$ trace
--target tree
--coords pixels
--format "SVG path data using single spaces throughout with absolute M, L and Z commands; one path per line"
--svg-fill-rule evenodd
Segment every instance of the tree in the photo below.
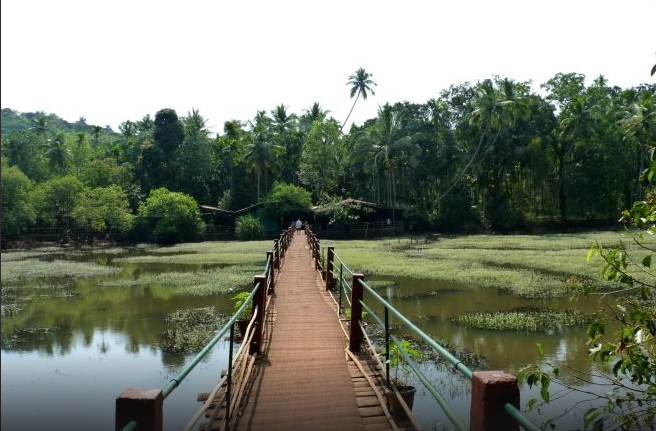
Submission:
M 184 132 L 184 139 L 182 144 L 175 152 L 175 171 L 178 178 L 177 183 L 180 190 L 192 196 L 196 199 L 207 202 L 209 198 L 209 183 L 212 178 L 212 161 L 209 134 L 205 120 L 198 110 L 193 109 L 182 121 Z
M 389 104 L 385 104 L 380 110 L 375 124 L 367 129 L 356 142 L 356 156 L 363 159 L 371 172 L 377 174 L 381 168 L 386 173 L 387 187 L 387 195 L 385 200 L 394 207 L 396 200 L 396 174 L 397 168 L 405 159 L 411 165 L 416 165 L 420 149 L 409 136 L 404 136 L 401 132 L 400 120 L 397 114 Z
M 270 120 L 264 111 L 259 111 L 254 121 L 250 123 L 252 130 L 248 138 L 250 141 L 246 146 L 246 151 L 244 158 L 250 168 L 256 172 L 257 178 L 257 197 L 258 202 L 262 196 L 261 180 L 264 176 L 264 192 L 268 187 L 268 173 L 274 164 L 277 153 L 283 148 L 273 143 L 271 134 L 269 128 Z
M 38 221 L 48 226 L 56 226 L 64 228 L 66 230 L 70 228 L 71 224 L 71 213 L 73 209 L 77 204 L 81 193 L 84 187 L 78 179 L 71 175 L 55 178 L 49 180 L 36 186 L 30 195 L 30 199 L 33 203 L 35 208 Z
M 66 137 L 64 133 L 58 133 L 54 139 L 48 141 L 46 149 L 46 156 L 49 162 L 49 166 L 59 174 L 66 174 L 72 158 L 70 149 L 68 147 L 66 141 Z
M 159 243 L 170 244 L 182 241 L 190 241 L 194 239 L 202 232 L 204 225 L 196 201 L 190 196 L 183 193 L 169 191 L 165 188 L 159 188 L 151 191 L 147 199 L 139 205 L 138 214 L 142 221 L 149 225 L 152 230 L 153 238 Z
M 519 108 L 515 105 L 523 104 L 524 100 L 508 88 L 512 88 L 512 83 L 506 80 L 502 81 L 503 91 L 499 91 L 491 80 L 486 80 L 477 87 L 477 95 L 473 102 L 473 110 L 469 117 L 469 123 L 478 127 L 480 132 L 477 146 L 467 162 L 448 188 L 439 195 L 438 202 L 448 194 L 460 181 L 475 161 L 482 150 L 492 148 L 503 131 L 514 122 L 516 115 L 525 112 L 524 108 Z M 511 99 L 504 99 L 510 95 Z
M 350 93 L 350 98 L 356 97 L 351 109 L 340 129 L 340 133 L 346 124 L 360 96 L 362 96 L 363 100 L 366 100 L 369 94 L 376 95 L 372 87 L 378 85 L 371 79 L 373 75 L 365 71 L 365 68 L 358 68 L 354 74 L 350 75 L 347 84 L 351 86 Z
M 121 234 L 127 233 L 133 226 L 134 218 L 129 209 L 129 205 L 126 193 L 120 186 L 114 185 L 106 187 L 100 187 L 83 190 L 77 203 L 71 213 L 71 217 L 75 226 L 88 231 L 89 235 L 106 233 L 111 237 Z
M 339 130 L 336 122 L 331 120 L 323 122 L 315 121 L 306 138 L 302 151 L 299 176 L 301 183 L 314 189 L 314 196 L 317 201 L 321 199 L 324 193 L 332 194 L 339 178 L 344 168 L 345 149 L 339 135 Z
M 35 221 L 35 211 L 28 197 L 31 187 L 31 181 L 15 166 L 9 167 L 3 157 L 2 162 L 1 177 L 0 182 L 1 190 L 0 194 L 1 200 L 2 228 L 2 238 L 9 238 L 14 237 L 24 231 L 24 229 Z
M 305 189 L 290 184 L 276 183 L 265 199 L 265 207 L 267 212 L 280 222 L 280 226 L 286 226 L 288 221 L 308 215 L 312 204 L 310 193 Z

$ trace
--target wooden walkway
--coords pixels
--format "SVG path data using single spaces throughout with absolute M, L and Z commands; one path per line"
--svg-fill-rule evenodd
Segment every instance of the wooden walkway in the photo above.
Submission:
M 242 414 L 237 419 L 236 429 L 244 431 L 279 430 L 321 431 L 326 430 L 360 430 L 371 431 L 391 428 L 382 412 L 379 402 L 365 382 L 353 362 L 349 362 L 345 353 L 347 341 L 331 299 L 325 292 L 319 275 L 312 265 L 305 235 L 300 231 L 295 236 L 286 254 L 284 265 L 275 286 L 274 310 L 275 322 L 265 354 L 261 357 L 252 377 L 247 401 L 241 410 Z

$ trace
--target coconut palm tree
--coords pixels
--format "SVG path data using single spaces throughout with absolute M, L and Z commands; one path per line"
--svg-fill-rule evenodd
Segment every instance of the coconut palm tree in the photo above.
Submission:
M 499 136 L 504 130 L 513 125 L 517 118 L 528 116 L 529 112 L 526 99 L 518 93 L 516 84 L 506 79 L 501 82 L 499 90 L 496 88 L 491 80 L 486 80 L 479 85 L 476 98 L 473 105 L 474 109 L 471 114 L 469 120 L 470 125 L 478 126 L 481 132 L 478 144 L 469 160 L 450 185 L 438 198 L 438 202 L 447 195 L 460 181 L 484 148 L 492 148 Z
M 346 119 L 340 128 L 340 132 L 342 131 L 348 120 L 360 96 L 365 100 L 366 100 L 369 94 L 376 95 L 372 87 L 377 85 L 372 79 L 372 74 L 366 72 L 364 68 L 359 68 L 354 74 L 350 75 L 347 84 L 351 86 L 350 94 L 350 98 L 356 97 L 351 109 Z
M 56 170 L 60 173 L 65 173 L 70 163 L 71 155 L 70 151 L 66 145 L 65 133 L 58 133 L 54 140 L 49 140 L 47 145 L 46 152 L 50 167 Z
M 421 148 L 413 142 L 412 137 L 401 135 L 401 125 L 397 114 L 389 104 L 385 104 L 382 108 L 379 108 L 378 118 L 374 126 L 361 135 L 356 142 L 356 148 L 355 157 L 363 161 L 366 169 L 376 174 L 382 169 L 385 173 L 387 202 L 394 207 L 396 200 L 396 169 L 403 164 L 416 165 Z
M 257 197 L 259 202 L 262 195 L 261 190 L 261 180 L 264 175 L 264 185 L 265 193 L 268 186 L 268 173 L 272 166 L 274 165 L 277 153 L 283 148 L 278 145 L 274 145 L 269 128 L 271 121 L 264 111 L 259 111 L 256 116 L 253 122 L 250 123 L 252 129 L 249 138 L 249 142 L 246 146 L 246 151 L 244 155 L 245 160 L 251 169 L 255 170 L 257 177 Z

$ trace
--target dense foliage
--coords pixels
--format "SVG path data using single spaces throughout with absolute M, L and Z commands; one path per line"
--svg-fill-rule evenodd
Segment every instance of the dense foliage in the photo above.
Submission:
M 107 127 L 88 125 L 84 119 L 70 124 L 51 114 L 2 111 L 2 159 L 25 174 L 37 191 L 61 178 L 75 177 L 81 184 L 76 193 L 70 190 L 72 202 L 57 214 L 35 201 L 36 226 L 66 227 L 83 188 L 121 186 L 129 202 L 129 212 L 133 214 L 152 190 L 162 187 L 191 196 L 197 202 L 234 210 L 265 201 L 277 182 L 307 189 L 315 204 L 350 197 L 396 207 L 414 230 L 508 231 L 543 225 L 594 225 L 615 223 L 622 209 L 645 197 L 645 187 L 637 178 L 649 163 L 647 146 L 656 144 L 656 85 L 646 84 L 624 89 L 609 85 L 602 76 L 587 86 L 583 74 L 559 73 L 543 84 L 539 93 L 528 83 L 498 77 L 479 82 L 454 85 L 425 103 L 397 103 L 380 107 L 378 116 L 348 130 L 317 102 L 300 114 L 290 113 L 285 105 L 257 112 L 252 121 L 227 121 L 221 133 L 211 134 L 202 115 L 194 110 L 180 117 L 172 108 L 122 123 L 117 133 Z M 355 102 L 367 103 L 375 84 L 370 73 L 362 69 L 349 77 L 348 87 Z M 16 230 L 3 230 L 3 235 L 16 235 Z
M 257 240 L 261 240 L 264 236 L 264 229 L 259 219 L 249 215 L 243 216 L 237 219 L 235 225 L 235 232 L 238 239 L 246 241 Z
M 277 220 L 281 220 L 281 225 L 285 226 L 290 222 L 298 218 L 304 218 L 308 216 L 312 204 L 310 192 L 300 187 L 288 184 L 281 183 L 277 183 L 266 197 L 266 210 Z
M 168 244 L 184 241 L 193 241 L 201 232 L 204 226 L 198 207 L 194 199 L 184 193 L 172 192 L 163 187 L 151 191 L 147 199 L 139 205 L 138 216 L 152 227 L 153 239 L 159 243 Z

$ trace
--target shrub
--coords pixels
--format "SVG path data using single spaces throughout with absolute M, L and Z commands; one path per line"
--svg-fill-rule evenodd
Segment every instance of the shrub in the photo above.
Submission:
M 11 237 L 17 235 L 23 231 L 27 226 L 35 221 L 35 215 L 34 210 L 28 197 L 28 193 L 31 187 L 31 182 L 24 173 L 16 167 L 8 167 L 3 164 L 1 174 L 1 194 L 2 228 L 3 237 Z
M 146 200 L 140 204 L 138 212 L 140 218 L 146 219 L 152 229 L 153 238 L 159 243 L 166 244 L 193 240 L 202 232 L 204 225 L 195 200 L 185 193 L 172 192 L 164 188 L 153 189 Z
M 264 235 L 264 230 L 261 222 L 257 219 L 249 215 L 250 216 L 243 216 L 238 219 L 235 224 L 235 229 L 237 238 L 245 241 L 262 239 Z
M 276 183 L 265 199 L 265 207 L 267 212 L 277 220 L 283 220 L 283 226 L 285 222 L 300 217 L 305 217 L 310 214 L 311 202 L 310 192 L 300 187 L 293 185 L 282 183 Z

